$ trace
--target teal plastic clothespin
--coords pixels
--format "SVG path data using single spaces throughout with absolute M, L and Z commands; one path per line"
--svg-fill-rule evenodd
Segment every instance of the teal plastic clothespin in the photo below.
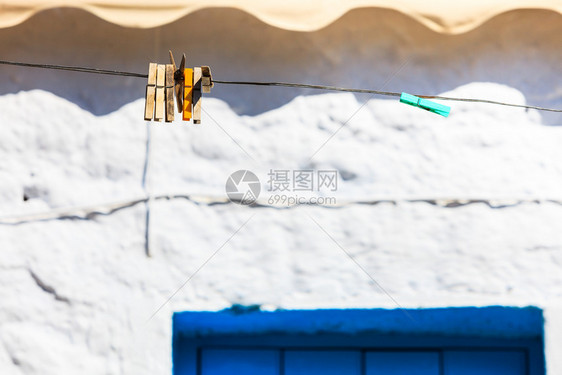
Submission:
M 446 117 L 449 115 L 451 108 L 447 106 L 433 102 L 429 100 L 425 99 L 409 94 L 403 92 L 400 97 L 400 102 L 417 107 L 421 108 L 423 109 L 440 115 Z

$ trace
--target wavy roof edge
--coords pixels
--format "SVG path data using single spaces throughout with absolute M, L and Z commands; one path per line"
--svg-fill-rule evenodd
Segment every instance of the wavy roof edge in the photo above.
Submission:
M 150 28 L 168 24 L 199 10 L 211 8 L 228 8 L 242 10 L 275 27 L 295 31 L 313 31 L 323 28 L 336 21 L 351 10 L 362 8 L 383 8 L 397 11 L 411 17 L 434 31 L 446 34 L 458 34 L 472 30 L 497 15 L 514 10 L 547 10 L 562 14 L 562 1 L 554 0 L 499 0 L 491 1 L 486 4 L 476 4 L 468 2 L 452 2 L 440 0 L 434 0 L 428 4 L 410 0 L 393 1 L 385 0 L 350 0 L 344 3 L 327 0 L 317 0 L 305 2 L 298 0 L 292 0 L 264 2 L 260 0 L 248 0 L 237 2 L 230 0 L 207 0 L 204 5 L 197 1 L 166 0 L 156 5 L 146 0 L 138 0 L 133 3 L 129 0 L 107 0 L 89 1 L 85 0 L 65 1 L 16 0 L 0 1 L 0 28 L 15 26 L 25 21 L 37 13 L 44 10 L 63 7 L 83 9 L 109 22 L 130 28 Z

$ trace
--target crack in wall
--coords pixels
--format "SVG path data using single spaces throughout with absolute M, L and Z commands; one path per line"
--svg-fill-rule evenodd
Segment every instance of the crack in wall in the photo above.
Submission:
M 30 269 L 28 270 L 31 276 L 39 288 L 40 288 L 45 292 L 50 294 L 54 296 L 55 300 L 69 304 L 70 304 L 70 300 L 67 298 L 58 294 L 56 290 L 51 286 L 47 284 L 35 273 Z
M 123 210 L 151 200 L 174 200 L 183 199 L 200 206 L 232 205 L 237 204 L 224 197 L 218 197 L 183 194 L 167 194 L 141 198 L 120 202 L 107 204 L 91 207 L 76 207 L 49 211 L 44 213 L 26 216 L 0 218 L 0 225 L 16 225 L 57 220 L 92 220 L 99 216 L 108 216 Z M 539 205 L 553 204 L 562 206 L 562 199 L 515 198 L 473 199 L 447 198 L 382 198 L 378 199 L 359 201 L 346 201 L 334 205 L 320 204 L 297 204 L 288 206 L 267 204 L 257 201 L 245 207 L 252 208 L 264 208 L 280 210 L 291 209 L 302 206 L 311 206 L 335 209 L 339 209 L 351 206 L 364 205 L 374 206 L 381 204 L 391 204 L 396 206 L 404 203 L 413 204 L 425 204 L 448 209 L 453 209 L 471 205 L 482 204 L 491 209 L 502 209 L 534 204 Z
M 8 357 L 11 362 L 14 366 L 12 369 L 17 369 L 19 374 L 24 374 L 24 370 L 22 368 L 22 363 L 18 357 L 14 354 L 6 344 L 5 340 L 0 340 L 0 343 Z

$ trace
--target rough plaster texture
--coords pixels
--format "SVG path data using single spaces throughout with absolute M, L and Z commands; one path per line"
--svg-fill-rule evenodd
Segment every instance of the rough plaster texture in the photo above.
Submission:
M 174 311 L 223 309 L 235 303 L 287 308 L 393 307 L 459 306 L 500 304 L 520 306 L 535 305 L 545 309 L 548 374 L 560 374 L 562 285 L 562 206 L 555 203 L 523 203 L 494 208 L 480 202 L 449 209 L 427 203 L 348 205 L 340 208 L 294 207 L 289 209 L 251 208 L 230 204 L 209 205 L 182 199 L 152 201 L 151 206 L 150 247 L 153 257 L 145 257 L 145 206 L 141 204 L 84 219 L 47 220 L 0 226 L 0 369 L 3 374 L 167 374 L 171 366 L 171 316 Z M 455 104 L 448 120 L 390 100 L 372 98 L 349 120 L 367 98 L 348 94 L 299 95 L 297 91 L 280 89 L 228 88 L 216 86 L 212 98 L 204 97 L 204 124 L 195 127 L 177 122 L 173 125 L 151 124 L 151 160 L 146 184 L 151 194 L 195 194 L 223 197 L 226 177 L 242 167 L 255 171 L 266 187 L 268 169 L 338 169 L 342 178 L 335 196 L 339 202 L 380 198 L 483 198 L 508 202 L 512 199 L 562 199 L 562 132 L 560 116 L 480 104 Z M 173 35 L 186 24 L 179 23 L 155 30 L 133 31 L 102 23 L 76 11 L 47 12 L 16 28 L 0 31 L 6 58 L 113 67 L 142 71 L 153 53 L 139 46 L 149 35 L 160 35 L 156 50 L 172 35 L 172 48 L 193 51 L 192 64 L 209 63 L 222 78 L 278 79 L 375 87 L 408 58 L 412 65 L 396 75 L 387 88 L 481 97 L 561 107 L 560 66 L 560 19 L 540 12 L 501 16 L 471 33 L 453 37 L 438 36 L 394 13 L 375 14 L 354 12 L 331 27 L 309 35 L 279 31 L 234 12 L 225 22 L 214 24 L 208 39 L 226 48 L 212 49 Z M 4 220 L 70 207 L 98 205 L 141 197 L 147 132 L 140 95 L 144 83 L 127 79 L 2 69 L 0 161 L 0 217 Z M 56 23 L 40 42 L 36 40 L 50 19 L 74 24 L 77 31 L 60 38 L 61 48 L 68 48 L 86 35 L 77 19 L 97 26 L 67 58 L 48 48 L 65 28 Z M 237 22 L 249 28 L 239 50 L 231 46 L 243 39 L 232 26 Z M 346 121 L 350 121 L 311 159 L 315 151 Z M 276 53 L 292 46 L 296 49 L 277 61 Z M 378 285 L 344 254 L 342 248 L 368 272 Z M 514 19 L 535 29 L 508 26 Z M 26 49 L 17 49 L 17 38 L 26 39 Z M 333 36 L 348 32 L 357 42 Z M 199 271 L 200 266 L 220 247 L 220 251 Z M 364 17 L 381 23 L 356 22 Z M 436 50 L 435 42 L 450 44 Z

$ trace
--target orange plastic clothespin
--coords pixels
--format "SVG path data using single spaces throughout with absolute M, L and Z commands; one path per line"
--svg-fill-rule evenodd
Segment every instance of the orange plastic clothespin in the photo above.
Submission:
M 191 118 L 192 112 L 192 103 L 193 81 L 193 69 L 185 68 L 184 71 L 184 85 L 183 108 L 183 120 L 188 122 Z

